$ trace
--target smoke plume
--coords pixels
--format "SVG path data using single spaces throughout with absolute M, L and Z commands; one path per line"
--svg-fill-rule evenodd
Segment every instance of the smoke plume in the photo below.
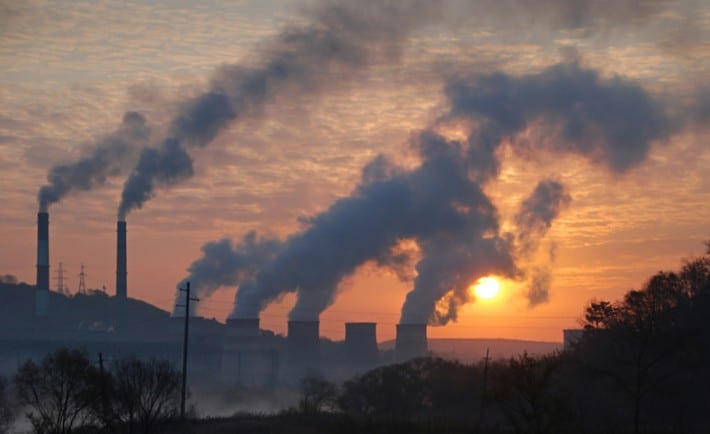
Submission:
M 538 248 L 540 242 L 546 235 L 553 222 L 559 215 L 562 210 L 569 206 L 571 198 L 561 183 L 553 180 L 541 180 L 529 197 L 524 200 L 519 211 L 514 218 L 517 228 L 517 253 L 519 258 L 528 259 Z M 535 266 L 528 274 L 528 288 L 525 294 L 530 308 L 548 301 L 552 278 L 549 267 Z M 554 251 L 550 251 L 550 259 L 552 263 L 554 259 Z
M 458 308 L 470 299 L 469 284 L 490 273 L 519 279 L 525 275 L 516 263 L 516 240 L 523 252 L 532 249 L 570 199 L 562 185 L 555 181 L 543 180 L 523 204 L 516 219 L 521 233 L 517 237 L 500 233 L 497 211 L 483 191 L 483 186 L 497 175 L 501 164 L 496 151 L 506 139 L 518 150 L 523 150 L 515 140 L 516 135 L 533 125 L 542 124 L 549 136 L 528 145 L 581 155 L 616 172 L 623 172 L 640 163 L 646 156 L 652 140 L 664 138 L 668 133 L 664 111 L 635 83 L 619 78 L 603 79 L 595 72 L 573 63 L 556 65 L 536 74 L 514 77 L 502 73 L 452 81 L 446 88 L 452 111 L 441 120 L 458 119 L 475 121 L 466 142 L 448 140 L 431 130 L 425 130 L 412 141 L 423 163 L 407 173 L 379 157 L 363 170 L 363 181 L 351 196 L 338 200 L 325 212 L 312 218 L 307 230 L 291 237 L 282 251 L 251 280 L 242 284 L 238 290 L 233 317 L 255 317 L 270 302 L 289 291 L 298 291 L 298 298 L 290 319 L 314 319 L 333 302 L 339 282 L 364 262 L 380 258 L 402 239 L 414 239 L 420 246 L 422 258 L 416 265 L 417 277 L 402 309 L 402 323 L 428 323 L 440 325 L 456 319 Z M 530 297 L 531 304 L 544 300 L 547 295 L 544 278 L 535 278 Z M 627 117 L 626 121 L 609 116 L 608 111 Z M 611 110 L 604 106 L 612 103 L 617 105 Z
M 690 2 L 666 0 L 623 0 L 612 2 L 549 0 L 533 3 L 520 0 L 410 0 L 397 2 L 366 0 L 355 3 L 343 1 L 321 1 L 310 9 L 303 24 L 288 27 L 272 40 L 259 45 L 248 66 L 235 64 L 224 65 L 215 71 L 208 89 L 199 96 L 184 101 L 168 127 L 168 134 L 149 148 L 141 114 L 128 112 L 122 125 L 77 162 L 54 166 L 48 173 L 49 184 L 42 187 L 38 195 L 41 212 L 73 191 L 89 190 L 104 184 L 109 177 L 122 175 L 127 166 L 136 165 L 129 173 L 119 208 L 120 215 L 138 207 L 155 195 L 156 188 L 169 186 L 191 177 L 194 171 L 188 149 L 206 147 L 219 133 L 243 116 L 262 116 L 265 104 L 278 99 L 323 93 L 353 79 L 373 65 L 397 62 L 405 45 L 412 33 L 431 23 L 444 23 L 455 26 L 465 24 L 485 31 L 512 35 L 517 41 L 538 39 L 547 43 L 555 32 L 564 31 L 566 36 L 586 37 L 629 27 L 640 28 L 659 39 L 657 28 L 672 32 L 675 27 L 684 30 L 697 27 L 685 24 L 699 16 Z M 145 155 L 136 162 L 136 148 L 142 148 Z M 621 167 L 636 160 L 630 155 L 628 161 L 620 160 Z M 166 168 L 177 169 L 180 173 L 166 173 Z M 671 10 L 675 19 L 667 19 Z
M 372 260 L 386 266 L 390 266 L 391 250 L 403 240 L 410 239 L 417 240 L 432 237 L 438 233 L 464 229 L 469 223 L 469 214 L 487 200 L 478 187 L 467 180 L 465 167 L 462 163 L 461 143 L 450 142 L 431 132 L 424 132 L 414 140 L 414 145 L 422 155 L 423 163 L 413 171 L 405 172 L 382 158 L 376 159 L 363 170 L 363 181 L 350 196 L 337 201 L 326 211 L 312 218 L 309 226 L 305 231 L 290 238 L 281 253 L 260 272 L 255 279 L 240 286 L 237 296 L 233 317 L 255 317 L 267 304 L 286 292 L 298 291 L 297 301 L 290 315 L 291 319 L 308 320 L 316 319 L 320 313 L 332 303 L 340 281 L 365 262 Z M 399 267 L 401 263 L 397 262 L 392 266 Z
M 206 298 L 210 296 L 218 289 L 225 286 L 236 286 L 248 279 L 253 278 L 259 270 L 281 250 L 282 242 L 273 238 L 261 237 L 253 231 L 246 234 L 239 242 L 235 243 L 230 239 L 225 238 L 217 241 L 205 243 L 202 247 L 202 257 L 194 261 L 188 268 L 189 275 L 182 280 L 176 287 L 178 291 L 175 304 L 181 304 L 184 300 L 184 293 L 178 289 L 185 287 L 186 282 L 191 282 L 191 292 L 199 298 Z
M 536 250 L 539 242 L 544 237 L 554 221 L 562 210 L 569 206 L 571 198 L 561 183 L 553 180 L 541 180 L 530 196 L 524 200 L 519 211 L 514 219 L 517 226 L 517 246 L 521 255 L 528 256 Z
M 227 65 L 219 68 L 214 74 L 209 90 L 184 104 L 180 112 L 171 123 L 169 136 L 157 150 L 146 148 L 137 165 L 126 182 L 119 208 L 120 216 L 139 207 L 154 195 L 157 187 L 169 186 L 192 176 L 192 161 L 185 147 L 200 148 L 207 146 L 219 133 L 241 117 L 260 115 L 266 103 L 282 98 L 319 94 L 339 83 L 352 79 L 374 64 L 391 63 L 399 58 L 403 43 L 413 30 L 438 16 L 438 1 L 411 0 L 404 2 L 328 2 L 312 10 L 308 24 L 286 29 L 272 42 L 261 47 L 258 66 L 249 68 L 238 65 Z
M 140 148 L 148 142 L 150 131 L 143 116 L 135 112 L 127 112 L 124 116 L 123 121 L 117 130 L 98 141 L 88 155 L 84 156 L 76 162 L 56 165 L 51 168 L 47 176 L 48 184 L 41 187 L 38 193 L 39 208 L 40 212 L 46 212 L 51 204 L 58 202 L 66 196 L 77 191 L 87 191 L 105 183 L 108 178 L 118 175 L 124 171 L 138 152 Z
M 672 132 L 672 125 L 659 102 L 653 100 L 644 89 L 633 81 L 619 77 L 602 78 L 596 70 L 581 67 L 577 62 L 556 64 L 538 73 L 517 77 L 500 72 L 488 75 L 455 78 L 447 84 L 445 92 L 451 103 L 450 117 L 482 120 L 484 125 L 476 132 L 470 156 L 476 165 L 492 171 L 498 165 L 489 152 L 498 148 L 503 138 L 511 139 L 517 147 L 530 146 L 535 151 L 541 149 L 578 154 L 621 174 L 645 160 L 653 141 L 667 138 Z M 516 134 L 533 125 L 541 127 L 544 133 L 542 141 L 528 144 L 514 141 Z

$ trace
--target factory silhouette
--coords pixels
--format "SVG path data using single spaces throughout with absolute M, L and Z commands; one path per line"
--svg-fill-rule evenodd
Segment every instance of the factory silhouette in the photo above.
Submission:
M 320 338 L 319 321 L 289 320 L 286 338 L 261 328 L 259 318 L 228 318 L 225 324 L 190 315 L 190 373 L 199 374 L 193 378 L 215 383 L 256 387 L 274 387 L 279 384 L 296 384 L 300 379 L 310 376 L 326 376 L 332 378 L 346 378 L 382 364 L 403 361 L 429 354 L 426 324 L 397 324 L 394 351 L 379 349 L 377 339 L 377 324 L 373 322 L 345 322 L 345 340 L 339 343 Z M 14 356 L 4 357 L 6 368 L 28 357 L 37 358 L 57 347 L 68 346 L 81 348 L 90 353 L 101 352 L 110 357 L 133 355 L 164 358 L 177 361 L 182 351 L 182 337 L 184 314 L 180 309 L 170 315 L 146 303 L 128 297 L 127 260 L 128 250 L 126 221 L 117 221 L 116 278 L 114 298 L 98 291 L 92 295 L 78 294 L 71 299 L 50 290 L 49 213 L 42 211 L 37 215 L 37 273 L 34 291 L 33 311 L 23 323 L 15 324 L 3 339 Z

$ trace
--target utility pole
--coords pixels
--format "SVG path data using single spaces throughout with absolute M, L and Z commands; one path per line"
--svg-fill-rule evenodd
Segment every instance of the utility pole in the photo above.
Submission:
M 102 403 L 102 410 L 104 422 L 112 433 L 113 431 L 112 422 L 109 413 L 108 409 L 109 409 L 108 397 L 106 389 L 106 380 L 104 368 L 104 361 L 102 352 L 98 353 L 99 358 L 100 380 Z
M 481 399 L 481 403 L 479 412 L 479 416 L 478 427 L 476 432 L 481 432 L 485 418 L 485 414 L 487 402 L 487 382 L 489 363 L 489 347 L 487 347 L 486 355 L 484 361 L 484 367 L 482 385 Z
M 191 298 L 190 293 L 190 282 L 186 282 L 186 288 L 180 288 L 180 291 L 185 292 L 185 314 L 184 329 L 183 352 L 182 375 L 181 406 L 181 418 L 184 422 L 185 418 L 186 393 L 187 373 L 188 342 L 189 319 L 190 313 L 190 301 L 199 301 L 199 298 Z M 183 307 L 183 305 L 177 305 L 177 307 Z

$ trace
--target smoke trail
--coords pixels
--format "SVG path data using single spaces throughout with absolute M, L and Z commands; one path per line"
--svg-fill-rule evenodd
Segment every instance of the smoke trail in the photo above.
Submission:
M 517 251 L 519 257 L 528 258 L 537 250 L 539 243 L 544 237 L 554 221 L 562 210 L 569 206 L 571 198 L 562 184 L 553 180 L 541 180 L 529 197 L 524 200 L 514 220 L 517 226 Z M 528 288 L 525 294 L 528 300 L 529 307 L 533 307 L 549 300 L 550 287 L 552 279 L 549 267 L 536 266 L 529 272 L 528 281 Z M 554 261 L 554 249 L 550 253 L 550 262 Z
M 465 166 L 461 164 L 461 144 L 446 142 L 442 137 L 426 131 L 415 142 L 424 160 L 420 167 L 410 172 L 404 172 L 382 158 L 376 159 L 363 170 L 363 181 L 350 196 L 337 201 L 326 211 L 312 218 L 309 226 L 305 231 L 290 238 L 281 253 L 261 270 L 254 280 L 241 285 L 238 292 L 233 317 L 255 317 L 267 304 L 286 292 L 298 290 L 298 299 L 290 315 L 292 319 L 314 319 L 333 301 L 339 282 L 362 264 L 372 259 L 390 267 L 391 251 L 401 240 L 432 236 L 439 232 L 462 227 L 466 224 L 465 206 L 478 206 L 483 192 L 466 180 Z M 398 267 L 402 264 L 398 261 L 391 266 Z
M 380 157 L 363 170 L 363 181 L 352 195 L 338 201 L 325 212 L 311 219 L 307 230 L 290 238 L 282 251 L 257 274 L 256 278 L 241 285 L 238 292 L 233 317 L 255 317 L 270 302 L 288 291 L 298 291 L 297 303 L 290 315 L 292 319 L 314 319 L 333 302 L 338 283 L 362 263 L 380 257 L 402 239 L 415 239 L 421 248 L 422 258 L 416 267 L 418 275 L 402 309 L 402 323 L 428 322 L 441 325 L 456 319 L 458 307 L 469 300 L 468 286 L 478 278 L 491 273 L 518 279 L 524 275 L 516 264 L 515 239 L 499 232 L 497 211 L 483 192 L 482 186 L 497 175 L 500 165 L 496 151 L 504 139 L 510 139 L 515 147 L 514 136 L 536 122 L 542 122 L 555 139 L 565 139 L 553 149 L 582 155 L 615 171 L 625 171 L 642 161 L 649 149 L 651 140 L 664 138 L 668 132 L 664 113 L 637 84 L 618 78 L 604 80 L 594 71 L 580 68 L 577 64 L 561 64 L 532 75 L 515 78 L 500 73 L 471 80 L 458 79 L 446 88 L 452 106 L 451 113 L 444 119 L 457 118 L 479 121 L 465 143 L 446 139 L 432 131 L 423 131 L 412 143 L 423 161 L 418 168 L 406 173 Z M 521 232 L 518 238 L 523 250 L 530 249 L 545 233 L 553 220 L 570 199 L 561 184 L 545 179 L 523 204 L 517 219 Z M 630 113 L 626 123 L 606 115 L 604 105 L 611 101 L 622 107 L 613 109 Z M 542 300 L 545 296 L 537 285 L 531 299 Z M 558 142 L 545 140 L 533 146 L 548 147 Z
M 539 242 L 546 234 L 553 222 L 564 208 L 568 207 L 571 201 L 571 197 L 566 191 L 562 184 L 553 180 L 541 180 L 529 197 L 524 200 L 519 211 L 514 219 L 517 226 L 517 247 L 520 254 L 527 256 L 536 250 Z
M 643 88 L 634 82 L 620 77 L 603 79 L 596 70 L 582 68 L 577 62 L 556 64 L 536 74 L 515 77 L 501 72 L 489 75 L 457 78 L 447 84 L 445 92 L 451 103 L 450 118 L 483 119 L 484 124 L 473 141 L 471 158 L 479 162 L 481 150 L 486 158 L 491 158 L 489 150 L 496 150 L 503 137 L 513 139 L 516 134 L 537 123 L 544 127 L 545 141 L 531 145 L 537 149 L 544 148 L 554 151 L 579 154 L 616 172 L 624 172 L 644 161 L 653 141 L 667 138 L 672 132 L 672 125 L 659 102 L 653 100 Z M 492 167 L 498 160 L 484 161 L 483 167 Z
M 192 162 L 185 147 L 201 148 L 207 146 L 219 133 L 242 116 L 258 116 L 266 103 L 276 99 L 307 94 L 314 95 L 325 91 L 335 84 L 352 79 L 374 64 L 394 62 L 399 58 L 403 42 L 413 30 L 438 16 L 438 1 L 412 0 L 404 2 L 328 2 L 312 11 L 309 24 L 287 29 L 270 44 L 262 47 L 259 66 L 251 69 L 236 65 L 223 66 L 215 72 L 209 91 L 185 103 L 181 111 L 171 122 L 170 135 L 157 150 L 146 149 L 137 166 L 126 181 L 118 214 L 124 215 L 154 196 L 156 187 L 172 185 L 193 175 Z M 174 167 L 177 158 L 179 173 L 161 170 Z M 150 160 L 150 164 L 141 164 L 146 159 Z
M 215 72 L 209 89 L 200 96 L 184 102 L 177 116 L 171 121 L 168 136 L 159 141 L 158 151 L 143 150 L 169 160 L 175 154 L 184 161 L 187 150 L 174 147 L 204 147 L 240 116 L 260 116 L 265 102 L 284 97 L 321 93 L 355 76 L 372 65 L 396 62 L 405 42 L 414 31 L 430 23 L 466 24 L 482 30 L 512 35 L 517 42 L 538 40 L 547 44 L 555 32 L 564 31 L 566 36 L 585 37 L 612 32 L 616 29 L 638 28 L 645 39 L 667 40 L 662 34 L 688 33 L 689 29 L 700 29 L 698 7 L 692 2 L 677 0 L 623 0 L 602 3 L 589 0 L 545 0 L 532 3 L 524 0 L 408 0 L 399 2 L 367 0 L 355 3 L 343 1 L 322 1 L 310 10 L 305 25 L 289 27 L 272 41 L 261 45 L 255 54 L 258 66 L 250 68 L 233 64 L 221 67 Z M 38 193 L 41 212 L 73 191 L 88 190 L 104 184 L 107 178 L 121 175 L 125 166 L 134 162 L 134 148 L 147 145 L 145 136 L 121 138 L 125 125 L 117 129 L 118 137 L 97 143 L 91 154 L 74 163 L 54 166 L 48 174 L 49 183 Z M 149 173 L 143 164 L 133 170 L 120 206 L 123 212 L 136 208 L 153 196 L 157 187 L 170 185 L 190 177 L 193 170 L 186 167 L 182 175 L 166 176 L 163 172 Z M 172 162 L 157 163 L 156 167 L 170 167 Z M 143 118 L 138 113 L 126 113 L 127 117 Z
M 105 183 L 109 177 L 115 176 L 121 173 L 131 161 L 142 146 L 146 144 L 149 138 L 150 131 L 143 116 L 135 112 L 127 112 L 124 116 L 122 123 L 116 131 L 99 140 L 89 154 L 72 163 L 55 165 L 50 170 L 47 177 L 49 183 L 41 187 L 38 193 L 39 208 L 41 212 L 47 212 L 49 206 L 59 201 L 64 197 L 76 191 L 87 191 Z
M 671 132 L 670 124 L 661 107 L 637 84 L 617 77 L 605 80 L 595 71 L 582 68 L 575 62 L 555 65 L 536 74 L 514 77 L 502 73 L 455 79 L 446 86 L 445 92 L 451 103 L 451 111 L 442 121 L 452 118 L 477 121 L 477 127 L 469 136 L 466 150 L 468 170 L 471 182 L 481 185 L 497 175 L 501 164 L 496 152 L 506 138 L 518 151 L 522 145 L 515 141 L 515 136 L 534 124 L 544 124 L 548 139 L 530 144 L 534 151 L 545 148 L 581 155 L 616 172 L 625 172 L 646 159 L 652 141 L 663 139 Z M 401 323 L 425 323 L 443 325 L 457 317 L 457 308 L 470 299 L 468 285 L 489 273 L 518 278 L 525 274 L 517 268 L 512 242 L 507 236 L 499 234 L 493 207 L 474 207 L 476 219 L 489 216 L 487 224 L 471 224 L 463 234 L 455 231 L 442 239 L 422 241 L 423 258 L 417 265 L 418 274 L 402 308 Z M 547 180 L 541 182 L 524 204 L 516 219 L 520 232 L 518 239 L 522 255 L 529 254 L 570 199 L 561 184 Z M 547 300 L 550 280 L 544 273 L 534 272 L 528 294 L 529 304 L 534 305 Z
M 203 253 L 202 257 L 194 261 L 188 268 L 189 275 L 182 280 L 175 288 L 183 288 L 188 280 L 191 284 L 191 289 L 197 298 L 205 298 L 210 296 L 221 287 L 238 285 L 248 279 L 253 278 L 261 267 L 270 260 L 281 250 L 283 243 L 277 239 L 258 236 L 257 232 L 253 231 L 246 234 L 237 244 L 226 238 L 204 244 L 201 249 Z M 176 298 L 176 304 L 181 304 L 184 300 L 184 293 L 178 290 Z M 175 310 L 174 314 L 181 313 Z
M 528 306 L 531 308 L 548 301 L 551 282 L 551 278 L 550 269 L 543 267 L 536 267 L 532 269 L 529 281 L 529 285 L 525 295 L 528 300 Z
M 145 189 L 145 185 L 169 185 L 193 176 L 193 160 L 176 139 L 168 139 L 158 148 L 145 148 L 141 154 L 136 165 L 124 186 L 121 202 L 118 211 L 118 220 L 124 221 L 128 212 L 133 209 L 142 207 L 142 204 L 154 195 L 153 189 Z

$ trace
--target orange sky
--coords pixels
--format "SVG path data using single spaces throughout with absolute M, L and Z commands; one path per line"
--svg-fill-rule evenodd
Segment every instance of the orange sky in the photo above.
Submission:
M 405 42 L 401 59 L 377 66 L 325 93 L 266 105 L 264 117 L 233 124 L 195 158 L 196 177 L 159 194 L 128 218 L 128 294 L 171 311 L 175 288 L 205 242 L 228 236 L 237 239 L 251 229 L 283 237 L 303 228 L 297 219 L 324 211 L 335 199 L 348 195 L 358 182 L 362 166 L 381 152 L 406 165 L 417 159 L 407 147 L 410 134 L 424 127 L 443 111 L 442 76 L 464 69 L 522 74 L 537 71 L 567 56 L 573 46 L 585 65 L 607 76 L 620 75 L 633 79 L 658 98 L 678 103 L 694 97 L 698 88 L 708 90 L 710 8 L 689 0 L 676 2 L 650 17 L 597 17 L 592 29 L 572 31 L 526 14 L 546 13 L 515 10 L 514 17 L 494 16 L 484 23 L 463 17 L 417 32 Z M 0 210 L 3 238 L 0 253 L 0 274 L 10 273 L 31 284 L 35 279 L 37 193 L 51 165 L 77 159 L 95 139 L 113 130 L 126 110 L 140 110 L 160 129 L 182 100 L 203 88 L 215 67 L 225 62 L 247 64 L 261 45 L 287 25 L 304 19 L 294 1 L 253 1 L 233 3 L 216 1 L 196 6 L 179 2 L 71 3 L 33 2 L 5 8 L 0 25 L 0 189 L 4 202 Z M 556 176 L 566 184 L 573 201 L 554 223 L 539 252 L 542 256 L 554 245 L 550 301 L 530 310 L 519 283 L 505 282 L 498 298 L 465 306 L 457 323 L 429 329 L 430 337 L 496 337 L 561 341 L 561 329 L 576 326 L 586 303 L 595 298 L 616 299 L 658 270 L 678 268 L 681 258 L 699 254 L 710 235 L 710 153 L 707 130 L 697 126 L 684 128 L 662 143 L 654 143 L 646 162 L 623 175 L 612 175 L 577 157 L 538 153 L 531 159 L 505 152 L 501 177 L 486 188 L 507 227 L 521 201 L 541 177 Z M 68 286 L 76 292 L 80 264 L 85 264 L 88 287 L 115 290 L 115 212 L 124 178 L 117 178 L 103 188 L 72 195 L 50 208 L 50 254 L 53 278 L 61 260 L 68 274 Z M 342 282 L 336 302 L 321 317 L 322 335 L 342 339 L 345 321 L 377 321 L 379 340 L 392 339 L 404 297 L 412 285 L 370 263 Z M 235 288 L 227 287 L 200 303 L 201 314 L 223 320 L 231 309 Z M 282 333 L 294 296 L 288 296 L 263 312 L 261 325 Z

